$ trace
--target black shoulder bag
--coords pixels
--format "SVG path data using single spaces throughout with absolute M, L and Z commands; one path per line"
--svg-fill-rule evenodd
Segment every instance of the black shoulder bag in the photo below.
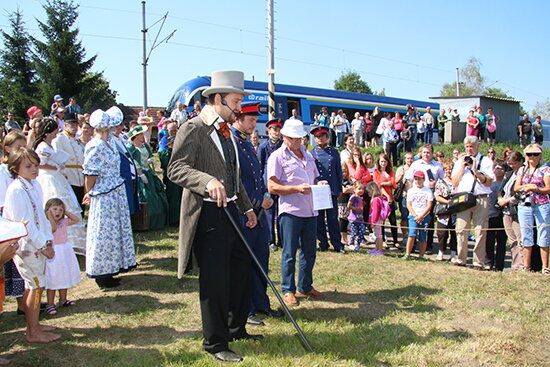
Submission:
M 464 192 L 458 193 L 453 195 L 450 200 L 448 206 L 448 210 L 447 214 L 453 214 L 464 211 L 473 207 L 476 205 L 476 197 L 473 193 L 478 179 L 474 176 L 474 182 L 470 191 L 471 192 Z M 481 169 L 480 168 L 483 157 L 482 155 L 478 163 L 477 170 Z

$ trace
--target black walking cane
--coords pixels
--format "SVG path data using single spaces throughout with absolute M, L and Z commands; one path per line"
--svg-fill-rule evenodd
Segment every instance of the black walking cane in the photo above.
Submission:
M 286 305 L 278 291 L 268 275 L 261 266 L 259 261 L 253 252 L 245 237 L 241 230 L 240 226 L 231 215 L 227 207 L 223 207 L 225 212 L 239 236 L 247 248 L 250 254 L 256 265 L 264 277 L 280 303 L 284 310 L 287 316 L 289 317 L 297 331 L 300 337 L 309 351 L 314 354 L 314 352 L 309 342 L 295 319 Z

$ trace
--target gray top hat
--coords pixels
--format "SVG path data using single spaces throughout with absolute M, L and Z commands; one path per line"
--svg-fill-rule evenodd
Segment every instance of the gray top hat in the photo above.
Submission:
M 246 95 L 250 95 L 250 93 L 244 91 L 244 73 L 239 71 L 213 71 L 211 79 L 211 86 L 203 91 L 202 94 L 203 96 L 207 97 L 212 94 L 219 93 L 236 93 Z

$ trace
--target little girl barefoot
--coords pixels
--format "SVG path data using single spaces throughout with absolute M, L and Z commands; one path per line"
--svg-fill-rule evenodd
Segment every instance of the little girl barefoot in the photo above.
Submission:
M 75 302 L 67 299 L 67 289 L 75 285 L 80 282 L 80 271 L 77 259 L 71 244 L 68 241 L 68 237 L 67 230 L 68 226 L 79 223 L 79 218 L 70 212 L 65 211 L 65 206 L 62 200 L 55 198 L 48 200 L 45 206 L 45 212 L 47 218 L 51 224 L 53 233 L 53 242 L 56 255 L 53 259 L 46 260 L 46 282 L 45 287 L 47 291 L 47 301 L 46 312 L 51 315 L 57 314 L 57 309 L 55 305 L 55 291 L 59 290 L 59 306 L 64 307 L 73 306 Z

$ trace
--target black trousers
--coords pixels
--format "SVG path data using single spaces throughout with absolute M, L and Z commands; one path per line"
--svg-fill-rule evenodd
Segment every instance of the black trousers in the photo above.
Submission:
M 505 230 L 488 230 L 486 238 L 486 254 L 485 265 L 489 265 L 500 271 L 504 269 L 507 236 Z M 501 213 L 498 217 L 489 218 L 488 227 L 491 228 L 504 228 L 503 217 Z M 496 256 L 495 253 L 495 242 L 496 244 Z
M 82 201 L 84 196 L 84 187 L 82 186 L 74 186 L 70 185 L 73 190 L 80 206 L 82 210 L 83 211 L 82 216 L 84 216 L 85 205 L 81 203 L 83 202 Z
M 218 208 L 216 203 L 204 202 L 197 227 L 194 244 L 195 251 L 200 269 L 199 282 L 199 293 L 204 340 L 203 347 L 207 352 L 216 353 L 228 349 L 228 344 L 231 339 L 243 337 L 247 333 L 245 327 L 247 319 L 250 297 L 250 287 L 251 259 L 247 249 L 232 225 L 223 208 Z M 236 206 L 234 202 L 229 202 L 228 208 L 236 223 L 240 223 Z
M 398 232 L 396 216 L 397 205 L 396 204 L 394 200 L 390 205 L 390 209 L 391 207 L 390 213 L 388 217 L 389 222 L 392 227 L 390 228 L 391 230 L 394 245 L 398 244 Z M 383 225 L 382 230 L 383 238 L 384 242 L 386 238 L 385 233 L 385 228 Z

